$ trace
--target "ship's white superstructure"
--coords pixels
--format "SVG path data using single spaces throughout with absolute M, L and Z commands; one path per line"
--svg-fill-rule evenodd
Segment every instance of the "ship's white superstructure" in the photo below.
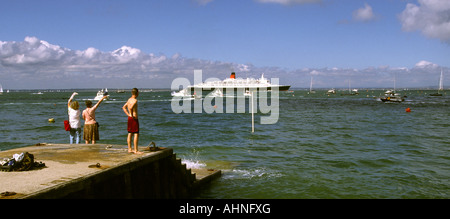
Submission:
M 196 89 L 208 90 L 221 89 L 223 90 L 228 89 L 235 89 L 233 90 L 241 89 L 245 90 L 256 89 L 265 89 L 268 91 L 276 89 L 280 91 L 285 91 L 289 89 L 291 85 L 283 85 L 271 84 L 269 80 L 262 75 L 260 79 L 248 78 L 244 79 L 235 77 L 235 73 L 233 72 L 230 77 L 224 80 L 208 81 L 191 86 L 187 87 L 192 91 Z

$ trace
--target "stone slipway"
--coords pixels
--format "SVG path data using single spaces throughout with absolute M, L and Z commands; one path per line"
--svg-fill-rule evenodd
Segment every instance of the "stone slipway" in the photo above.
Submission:
M 17 153 L 28 152 L 34 155 L 35 161 L 44 162 L 46 167 L 27 171 L 13 172 L 0 172 L 0 187 L 1 199 L 22 198 L 187 198 L 192 197 L 199 188 L 214 179 L 220 177 L 222 171 L 209 169 L 187 169 L 176 156 L 171 148 L 161 148 L 155 151 L 150 151 L 150 147 L 145 149 L 143 154 L 132 154 L 127 152 L 127 146 L 103 144 L 81 144 L 77 145 L 63 144 L 38 144 L 40 145 L 0 151 L 0 158 L 9 158 Z

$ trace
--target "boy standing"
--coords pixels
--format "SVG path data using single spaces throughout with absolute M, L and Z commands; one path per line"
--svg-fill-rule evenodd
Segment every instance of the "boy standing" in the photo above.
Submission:
M 133 87 L 132 91 L 132 95 L 128 100 L 123 107 L 123 110 L 128 117 L 128 129 L 127 127 L 128 133 L 127 141 L 128 147 L 128 152 L 131 153 L 139 154 L 143 153 L 139 151 L 138 150 L 139 126 L 137 104 L 137 98 L 139 94 L 138 89 Z M 131 140 L 134 135 L 134 150 L 132 150 L 131 145 Z

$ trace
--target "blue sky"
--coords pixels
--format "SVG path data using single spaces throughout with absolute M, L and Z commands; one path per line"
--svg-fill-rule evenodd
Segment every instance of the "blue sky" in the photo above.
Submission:
M 0 83 L 15 88 L 33 87 L 52 88 L 56 85 L 46 84 L 49 78 L 58 78 L 62 80 L 93 79 L 89 82 L 73 84 L 77 87 L 131 86 L 146 87 L 170 87 L 170 82 L 177 77 L 188 77 L 196 69 L 203 69 L 205 76 L 224 78 L 233 70 L 244 76 L 258 76 L 262 71 L 269 77 L 279 77 L 281 83 L 290 83 L 294 86 L 309 87 L 309 77 L 315 74 L 318 87 L 343 87 L 352 76 L 356 87 L 361 78 L 360 86 L 384 86 L 393 73 L 409 77 L 402 86 L 428 86 L 437 84 L 436 80 L 425 81 L 420 78 L 436 77 L 442 67 L 447 74 L 450 63 L 450 4 L 445 0 L 295 0 L 85 0 L 0 0 L 0 42 L 4 43 L 0 51 Z M 117 63 L 101 60 L 118 49 L 139 51 L 136 56 L 120 61 L 122 68 L 117 67 Z M 52 51 L 45 51 L 40 47 L 29 43 L 36 40 Z M 128 80 L 123 80 L 121 71 L 128 71 Z M 92 61 L 94 56 L 81 56 L 94 51 L 97 62 Z M 36 78 L 28 83 L 24 78 L 31 76 Z M 94 78 L 105 78 L 102 82 L 94 82 Z M 126 64 L 143 67 L 131 69 Z M 378 76 L 390 74 L 381 81 Z M 137 79 L 133 80 L 133 75 L 138 75 Z M 91 60 L 81 60 L 87 57 Z

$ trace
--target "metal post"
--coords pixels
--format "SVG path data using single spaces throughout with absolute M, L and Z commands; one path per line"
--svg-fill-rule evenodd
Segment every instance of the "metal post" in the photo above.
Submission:
M 254 133 L 254 93 L 252 90 L 251 95 L 251 102 L 252 102 L 251 104 L 252 108 L 251 106 L 252 116 L 252 133 Z

